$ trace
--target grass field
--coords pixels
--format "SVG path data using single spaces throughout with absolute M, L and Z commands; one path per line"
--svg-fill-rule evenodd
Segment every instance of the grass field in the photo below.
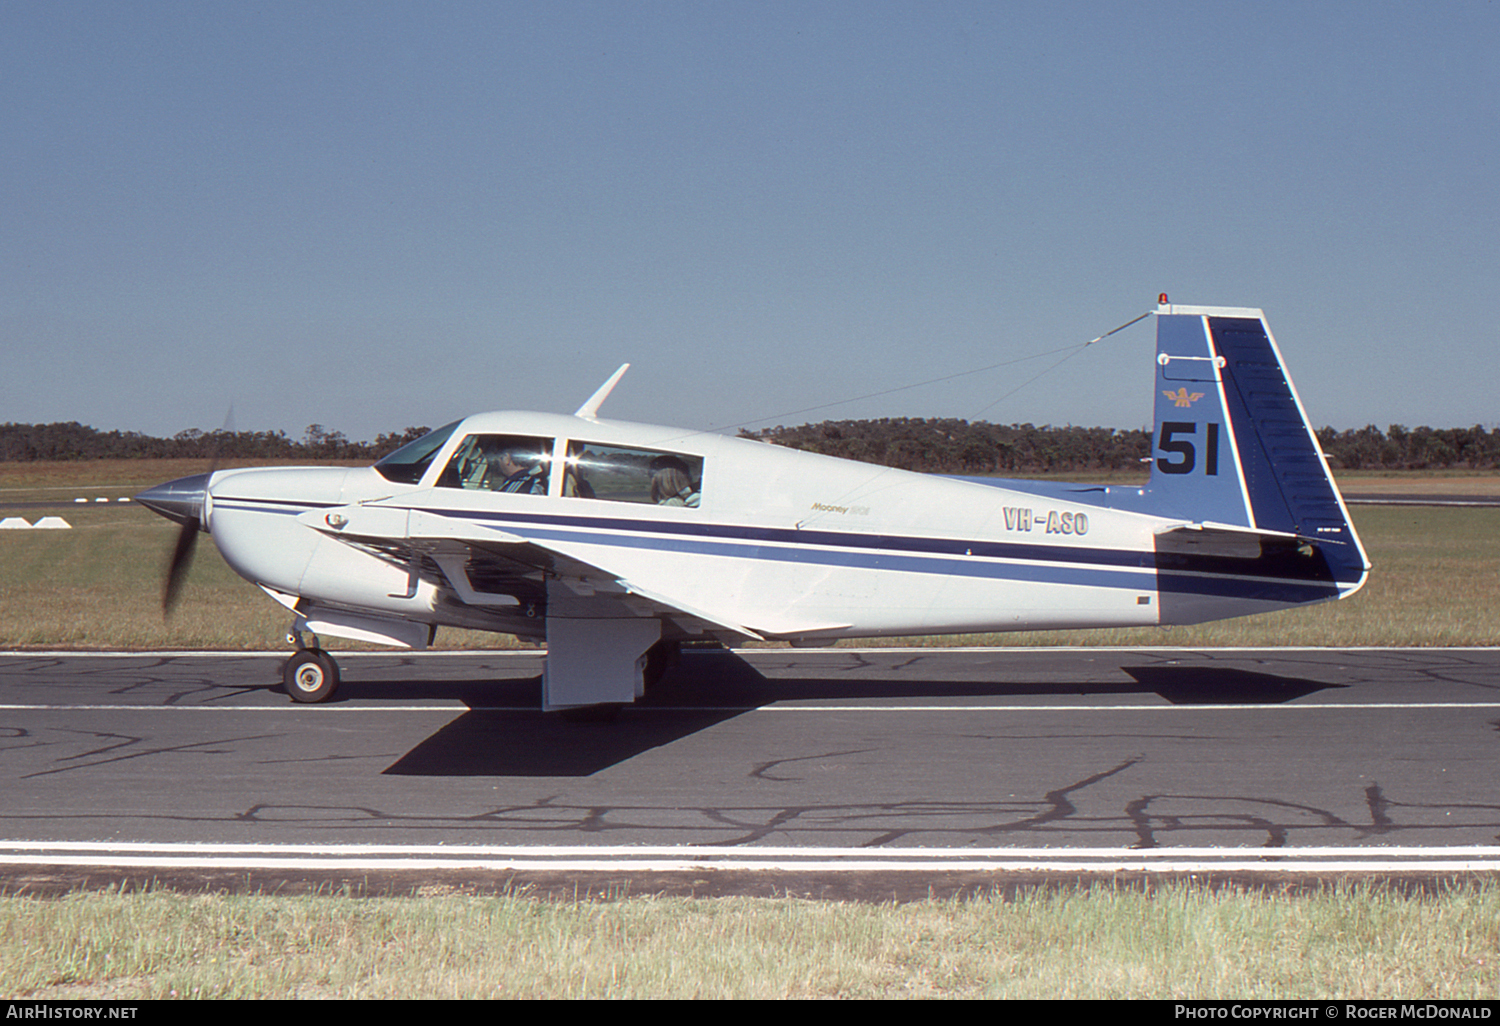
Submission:
M 1272 895 L 1170 883 L 1151 893 L 1107 886 L 1029 891 L 1008 900 L 992 897 L 888 905 L 761 899 L 633 898 L 555 902 L 517 896 L 405 899 L 92 893 L 52 900 L 0 898 L 0 996 L 55 999 L 248 998 L 1004 998 L 1495 999 L 1500 945 L 1500 884 L 1460 885 L 1438 895 L 1409 895 L 1360 885 Z
M 165 623 L 160 612 L 160 577 L 177 528 L 140 507 L 90 502 L 60 511 L 75 527 L 70 531 L 0 531 L 0 648 L 282 649 L 290 617 L 268 597 L 230 571 L 207 538 L 202 540 L 175 619 Z M 1348 601 L 1187 628 L 1057 632 L 891 639 L 880 644 L 1281 646 L 1285 645 L 1436 646 L 1500 644 L 1496 597 L 1500 594 L 1500 508 L 1355 506 L 1351 512 L 1375 567 L 1366 588 Z M 0 502 L 22 502 L 62 496 L 119 497 L 204 468 L 193 461 L 104 461 L 72 464 L 0 464 Z M 1363 475 L 1344 482 L 1350 492 L 1500 494 L 1500 475 Z M 438 648 L 511 647 L 518 643 L 507 636 L 444 629 L 438 632 Z

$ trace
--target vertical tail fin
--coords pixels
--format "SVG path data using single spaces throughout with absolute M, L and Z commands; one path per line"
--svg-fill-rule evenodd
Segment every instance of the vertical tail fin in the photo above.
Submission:
M 1318 546 L 1340 591 L 1349 591 L 1362 583 L 1369 564 L 1261 310 L 1170 306 L 1159 307 L 1154 446 L 1150 491 L 1152 511 L 1204 523 L 1291 534 Z

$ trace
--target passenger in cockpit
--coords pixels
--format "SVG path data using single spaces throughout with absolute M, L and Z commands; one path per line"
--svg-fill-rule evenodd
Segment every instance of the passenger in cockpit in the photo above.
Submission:
M 701 494 L 695 490 L 686 463 L 674 456 L 661 456 L 652 461 L 652 475 L 650 492 L 652 502 L 662 505 L 697 507 L 701 500 Z

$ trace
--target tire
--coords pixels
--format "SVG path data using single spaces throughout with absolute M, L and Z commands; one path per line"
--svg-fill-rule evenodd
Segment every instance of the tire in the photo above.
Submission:
M 337 664 L 327 653 L 319 649 L 303 649 L 288 659 L 283 668 L 283 680 L 284 688 L 293 701 L 304 703 L 319 703 L 328 700 L 338 688 L 340 681 Z

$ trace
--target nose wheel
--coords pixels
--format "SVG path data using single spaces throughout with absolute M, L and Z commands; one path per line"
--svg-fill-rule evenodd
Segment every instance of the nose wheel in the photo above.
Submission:
M 283 668 L 284 689 L 294 701 L 304 703 L 318 703 L 328 700 L 339 686 L 340 676 L 336 662 L 327 652 L 316 648 L 305 648 L 298 651 L 287 660 Z

